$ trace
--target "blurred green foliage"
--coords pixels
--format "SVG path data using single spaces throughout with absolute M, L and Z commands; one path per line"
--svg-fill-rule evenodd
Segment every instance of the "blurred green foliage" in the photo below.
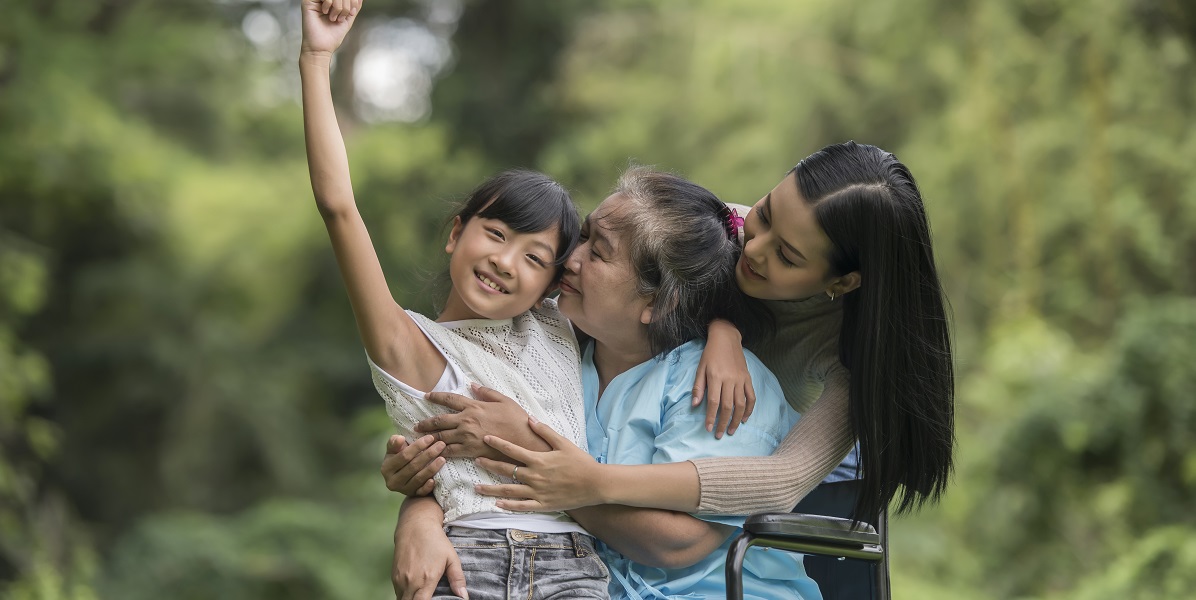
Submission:
M 582 207 L 594 207 L 628 161 L 654 164 L 685 174 L 731 201 L 750 204 L 802 157 L 825 144 L 852 138 L 894 150 L 920 179 L 935 231 L 937 253 L 954 311 L 959 366 L 958 475 L 943 504 L 892 527 L 893 574 L 897 598 L 1177 598 L 1196 587 L 1196 452 L 1189 441 L 1196 425 L 1196 178 L 1190 166 L 1196 151 L 1196 10 L 1169 0 L 1074 3 L 1059 0 L 869 3 L 783 0 L 589 3 L 500 0 L 465 2 L 451 24 L 453 59 L 435 83 L 431 115 L 415 123 L 367 123 L 354 100 L 354 62 L 365 30 L 401 19 L 432 22 L 440 1 L 369 1 L 336 76 L 358 199 L 397 297 L 405 306 L 432 312 L 447 206 L 494 170 L 517 164 L 545 170 L 573 188 Z M 350 312 L 307 185 L 300 113 L 294 97 L 294 3 L 274 0 L 51 0 L 9 6 L 0 28 L 0 595 L 15 598 L 386 598 L 392 522 L 398 503 L 375 474 L 389 425 L 369 381 Z M 255 13 L 272 14 L 282 33 L 273 46 L 250 41 L 242 25 Z

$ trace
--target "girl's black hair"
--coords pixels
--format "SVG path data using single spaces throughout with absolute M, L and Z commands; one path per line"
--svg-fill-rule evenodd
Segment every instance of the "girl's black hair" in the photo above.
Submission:
M 919 190 L 909 170 L 891 154 L 873 146 L 851 142 L 827 146 L 803 160 L 793 169 L 800 192 L 812 207 L 817 221 L 832 243 L 829 259 L 833 276 L 859 272 L 861 287 L 843 296 L 843 319 L 840 337 L 840 360 L 849 371 L 851 419 L 861 450 L 862 490 L 855 509 L 856 519 L 870 520 L 900 494 L 896 512 L 905 513 L 939 499 L 947 485 L 953 466 L 954 426 L 954 389 L 953 366 L 945 300 L 932 253 L 930 229 Z
M 580 232 L 580 219 L 575 205 L 566 189 L 556 181 L 541 173 L 528 170 L 515 169 L 504 171 L 491 177 L 474 189 L 455 216 L 460 218 L 463 224 L 475 217 L 500 220 L 517 232 L 530 233 L 548 230 L 554 227 L 558 228 L 558 242 L 553 264 L 557 267 L 554 282 L 562 275 L 564 262 L 577 245 Z
M 727 319 L 739 327 L 746 344 L 759 339 L 771 324 L 771 315 L 761 303 L 743 294 L 736 284 L 735 269 L 741 252 L 735 227 L 728 228 L 729 208 L 710 191 L 681 177 L 640 166 L 628 169 L 621 177 L 613 193 L 621 194 L 632 203 L 632 209 L 611 217 L 608 226 L 623 233 L 640 296 L 653 298 L 653 320 L 647 325 L 651 352 L 662 355 L 691 340 L 706 338 L 709 324 L 715 318 Z

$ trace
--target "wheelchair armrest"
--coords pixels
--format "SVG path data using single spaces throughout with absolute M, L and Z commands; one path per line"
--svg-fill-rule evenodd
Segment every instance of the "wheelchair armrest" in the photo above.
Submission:
M 848 548 L 861 548 L 867 546 L 879 546 L 883 541 L 873 526 L 861 522 L 852 527 L 852 520 L 825 516 L 794 513 L 760 513 L 748 517 L 744 525 L 744 530 L 755 536 L 797 542 L 804 542 Z

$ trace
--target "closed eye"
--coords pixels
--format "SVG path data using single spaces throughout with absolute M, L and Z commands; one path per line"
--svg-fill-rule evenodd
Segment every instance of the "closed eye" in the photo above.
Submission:
M 588 231 L 583 228 L 579 237 L 579 246 L 588 246 L 588 253 L 593 258 L 602 258 L 596 250 L 595 246 L 588 238 Z
M 600 260 L 606 260 L 597 252 L 595 244 L 589 240 L 590 225 L 588 217 L 583 223 L 580 231 L 578 245 L 580 246 L 589 245 L 588 252 L 591 259 L 596 258 Z
M 797 264 L 786 257 L 780 245 L 778 245 L 775 252 L 779 260 L 787 267 L 795 267 Z M 765 214 L 765 210 L 753 210 L 752 212 L 757 213 L 762 223 L 766 226 L 770 226 L 769 220 Z
M 787 258 L 779 245 L 776 250 L 776 253 L 781 262 L 787 266 L 792 267 L 797 265 Z

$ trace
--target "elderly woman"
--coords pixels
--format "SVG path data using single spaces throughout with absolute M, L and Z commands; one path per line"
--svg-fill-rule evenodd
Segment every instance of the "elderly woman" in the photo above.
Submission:
M 692 406 L 692 389 L 704 345 L 701 341 L 712 318 L 733 320 L 749 336 L 763 325 L 751 316 L 762 314 L 736 288 L 735 271 L 739 253 L 734 220 L 726 206 L 704 188 L 674 176 L 639 168 L 626 172 L 614 192 L 585 220 L 581 243 L 566 264 L 558 306 L 589 339 L 581 348 L 589 453 L 602 464 L 670 463 L 711 456 L 764 456 L 770 454 L 799 417 L 789 407 L 774 376 L 751 353 L 744 353 L 757 394 L 752 422 L 741 425 L 734 435 L 718 440 L 707 431 L 705 408 Z M 598 505 L 568 511 L 572 517 L 602 541 L 598 551 L 611 576 L 612 598 L 718 597 L 724 594 L 722 565 L 731 536 L 743 522 L 743 516 L 701 515 L 616 505 Z M 508 589 L 499 594 L 485 585 L 488 572 L 525 572 L 518 597 L 541 597 L 534 579 L 553 564 L 511 564 L 512 546 L 535 544 L 534 536 L 514 536 L 453 549 L 445 537 L 441 512 L 433 499 L 413 497 L 406 500 L 396 532 L 395 589 L 405 598 L 445 597 L 465 586 L 473 599 L 513 597 Z M 816 585 L 805 574 L 800 557 L 752 549 L 745 564 L 745 598 L 820 598 Z M 501 435 L 529 446 L 533 433 L 527 426 Z M 518 481 L 517 466 L 486 462 L 488 466 Z M 554 445 L 557 440 L 548 429 L 534 428 Z M 517 455 L 519 448 L 499 444 Z

